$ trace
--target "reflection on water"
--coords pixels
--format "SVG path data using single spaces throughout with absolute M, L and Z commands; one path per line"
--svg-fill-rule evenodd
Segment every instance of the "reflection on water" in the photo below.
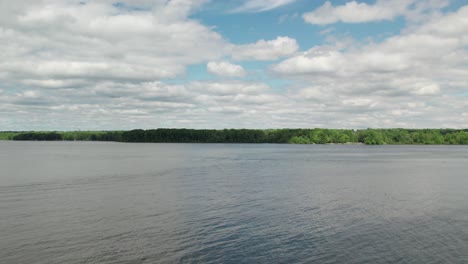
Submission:
M 3 263 L 158 263 L 190 262 L 215 263 L 289 263 L 294 262 L 345 263 L 468 263 L 468 148 L 461 146 L 384 146 L 306 145 L 190 144 L 136 144 L 77 142 L 0 142 L 0 258 Z

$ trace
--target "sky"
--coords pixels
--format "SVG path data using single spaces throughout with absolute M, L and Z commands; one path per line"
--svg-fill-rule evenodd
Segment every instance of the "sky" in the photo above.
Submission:
M 0 131 L 49 130 L 105 130 L 165 128 L 207 128 L 211 129 L 234 128 L 400 128 L 468 128 L 468 3 L 464 0 L 371 0 L 367 1 L 265 0 L 135 0 L 131 1 L 89 0 L 0 0 Z

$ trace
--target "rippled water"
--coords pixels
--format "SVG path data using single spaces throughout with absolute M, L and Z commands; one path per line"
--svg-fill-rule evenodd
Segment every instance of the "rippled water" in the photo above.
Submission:
M 420 263 L 468 263 L 468 146 L 350 146 L 344 145 L 168 144 L 135 144 L 80 142 L 0 142 L 0 263 L 211 263 Z

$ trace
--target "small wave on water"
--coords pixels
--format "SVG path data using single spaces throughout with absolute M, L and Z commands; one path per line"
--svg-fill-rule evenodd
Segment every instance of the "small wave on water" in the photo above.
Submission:
M 2 263 L 468 263 L 468 205 L 467 148 L 452 146 L 387 146 L 369 148 L 365 146 L 224 145 L 206 144 L 75 144 L 73 148 L 68 147 L 48 149 L 46 144 L 37 145 L 33 142 L 17 142 L 29 145 L 29 153 L 14 152 L 15 144 L 10 144 L 0 149 L 12 153 L 7 160 L 0 161 L 0 167 L 7 171 L 0 178 L 0 258 Z M 27 159 L 40 159 L 25 166 Z

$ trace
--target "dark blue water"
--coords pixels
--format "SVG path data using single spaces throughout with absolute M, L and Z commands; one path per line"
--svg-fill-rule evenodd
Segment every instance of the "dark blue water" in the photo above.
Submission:
M 0 263 L 468 263 L 468 146 L 402 146 L 318 145 L 132 144 L 77 142 L 0 142 Z

